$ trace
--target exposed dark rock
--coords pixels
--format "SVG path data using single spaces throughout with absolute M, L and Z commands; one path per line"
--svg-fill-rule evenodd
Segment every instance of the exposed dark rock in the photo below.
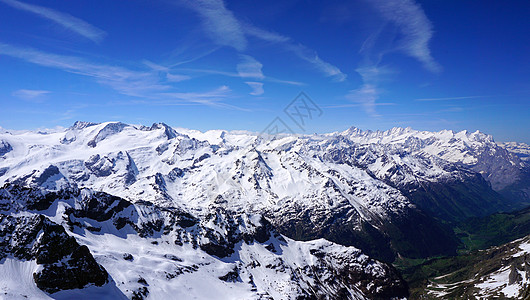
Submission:
M 129 125 L 119 122 L 115 122 L 117 123 L 110 123 L 106 125 L 105 126 L 105 127 L 101 129 L 95 137 L 86 144 L 90 147 L 96 147 L 98 143 L 106 138 L 111 135 L 113 135 L 120 132 Z
M 164 153 L 164 152 L 168 150 L 169 146 L 169 143 L 168 142 L 164 142 L 162 143 L 156 147 L 157 154 L 160 155 Z
M 98 154 L 94 155 L 92 155 L 85 163 L 86 168 L 92 172 L 95 176 L 99 177 L 103 177 L 108 176 L 111 174 L 115 164 L 115 160 L 114 159 L 110 159 L 107 157 L 102 157 Z
M 215 208 L 212 212 L 205 217 L 201 222 L 201 233 L 202 237 L 199 247 L 209 254 L 222 258 L 231 255 L 234 251 L 235 244 L 241 241 L 248 243 L 256 242 L 263 243 L 267 241 L 270 237 L 270 233 L 272 226 L 266 219 L 261 218 L 258 224 L 254 224 L 247 219 L 243 219 L 242 216 L 226 210 L 222 208 Z M 217 227 L 221 227 L 226 234 L 222 234 L 215 228 L 211 228 L 210 223 Z M 245 232 L 241 232 L 240 227 L 245 228 Z
M 136 281 L 139 283 L 143 285 L 148 286 L 149 284 L 147 282 L 143 277 L 138 277 L 140 278 Z
M 0 259 L 10 255 L 22 260 L 36 260 L 37 264 L 43 267 L 33 275 L 34 279 L 39 288 L 49 293 L 54 293 L 61 290 L 82 288 L 90 284 L 101 286 L 108 282 L 108 275 L 105 269 L 96 262 L 86 246 L 79 245 L 73 237 L 68 236 L 63 227 L 50 221 L 42 215 L 36 215 L 29 217 L 13 217 L 0 214 Z
M 1 157 L 6 154 L 13 150 L 12 146 L 6 141 L 2 140 L 0 140 L 0 157 Z
M 172 254 L 165 254 L 164 257 L 171 260 L 179 262 L 182 262 L 183 260 Z
M 274 253 L 276 253 L 277 252 L 274 246 L 275 245 L 271 243 L 269 244 L 265 247 L 265 248 L 270 251 Z
M 224 275 L 219 277 L 220 280 L 227 282 L 240 282 L 242 281 L 240 277 L 239 276 L 239 271 L 236 269 L 233 270 Z
M 74 129 L 78 129 L 78 130 L 93 126 L 97 125 L 100 123 L 87 122 L 81 121 L 77 121 L 68 129 L 70 130 Z
M 132 295 L 131 300 L 142 300 L 146 298 L 149 293 L 149 291 L 147 287 L 143 286 L 134 291 Z
M 202 155 L 194 160 L 193 163 L 194 165 L 210 157 L 210 154 L 206 153 Z
M 173 139 L 177 137 L 178 135 L 178 133 L 172 128 L 164 123 L 153 123 L 151 127 L 148 129 L 151 130 L 164 129 L 164 134 L 167 138 L 168 139 Z
M 169 179 L 174 181 L 175 180 L 178 178 L 183 177 L 184 173 L 184 171 L 182 169 L 178 168 L 174 168 L 169 172 L 168 177 Z
M 73 212 L 73 215 L 78 218 L 89 218 L 98 221 L 107 221 L 120 212 L 131 205 L 131 203 L 118 197 L 101 192 L 94 192 L 88 191 L 82 195 L 81 206 Z
M 127 160 L 127 165 L 126 169 L 127 171 L 125 175 L 125 185 L 128 186 L 132 184 L 136 181 L 136 175 L 139 173 L 136 165 L 134 161 L 129 154 L 129 153 L 126 152 Z
M 39 189 L 27 187 L 12 183 L 6 183 L 0 190 L 0 209 L 5 210 L 13 209 L 32 210 L 40 211 L 48 209 L 53 202 L 59 199 L 66 199 L 78 196 L 80 192 L 78 188 L 74 186 L 64 187 L 63 189 L 56 191 L 48 191 L 44 192 Z
M 521 282 L 522 278 L 521 273 L 520 275 L 518 271 L 515 263 L 511 265 L 510 270 L 509 277 L 508 281 L 509 280 L 508 284 L 510 285 Z
M 51 165 L 45 169 L 40 175 L 41 176 L 36 177 L 33 181 L 37 186 L 40 186 L 50 178 L 53 176 L 61 174 L 60 171 L 57 166 Z

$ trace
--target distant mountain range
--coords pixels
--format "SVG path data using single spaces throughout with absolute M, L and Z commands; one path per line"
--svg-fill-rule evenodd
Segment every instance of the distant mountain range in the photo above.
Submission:
M 0 292 L 13 296 L 66 298 L 98 293 L 109 298 L 124 297 L 136 299 L 177 297 L 263 299 L 374 299 L 407 298 L 409 291 L 399 272 L 389 264 L 399 259 L 420 259 L 443 255 L 455 255 L 463 243 L 452 227 L 465 220 L 530 206 L 530 146 L 518 143 L 496 143 L 492 137 L 481 132 L 419 131 L 408 128 L 396 128 L 386 131 L 364 131 L 354 128 L 329 134 L 268 136 L 248 132 L 215 130 L 204 132 L 175 128 L 160 123 L 147 127 L 114 122 L 100 123 L 77 122 L 69 129 L 44 132 L 0 130 L 0 257 L 0 278 L 17 278 L 0 285 Z

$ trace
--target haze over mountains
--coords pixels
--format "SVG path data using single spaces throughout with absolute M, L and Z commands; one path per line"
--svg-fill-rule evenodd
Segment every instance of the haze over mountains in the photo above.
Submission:
M 492 136 L 479 132 L 419 131 L 408 128 L 395 128 L 385 131 L 364 131 L 354 128 L 329 134 L 268 136 L 248 132 L 215 130 L 206 132 L 172 128 L 160 122 L 149 127 L 114 122 L 100 123 L 77 122 L 69 129 L 44 132 L 1 130 L 0 137 L 0 233 L 3 241 L 0 245 L 0 278 L 20 278 L 0 288 L 8 296 L 61 297 L 97 292 L 110 297 L 153 298 L 181 295 L 253 299 L 318 298 L 340 299 L 403 298 L 408 296 L 408 287 L 391 263 L 401 259 L 420 259 L 443 255 L 455 255 L 462 244 L 451 225 L 473 217 L 483 217 L 499 212 L 520 209 L 530 204 L 530 165 L 528 159 L 530 146 L 518 143 L 496 143 Z M 64 274 L 70 274 L 71 281 L 60 281 Z M 52 257 L 47 253 L 55 253 L 58 247 L 64 249 Z M 85 274 L 88 265 L 93 272 Z M 517 296 L 522 285 L 512 294 Z

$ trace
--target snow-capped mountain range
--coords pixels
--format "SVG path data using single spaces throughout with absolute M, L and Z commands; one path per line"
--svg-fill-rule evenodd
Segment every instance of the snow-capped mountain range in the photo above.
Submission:
M 528 145 L 524 143 L 511 142 L 508 142 L 504 143 L 500 143 L 499 145 L 504 148 L 518 155 L 522 160 L 526 161 L 530 161 L 530 145 Z
M 289 299 L 298 297 L 317 298 L 406 297 L 406 287 L 392 266 L 373 260 L 370 256 L 390 262 L 398 256 L 416 258 L 455 253 L 458 241 L 444 223 L 522 206 L 530 200 L 528 183 L 529 165 L 524 155 L 480 132 L 428 132 L 402 128 L 371 132 L 355 128 L 327 134 L 266 136 L 248 132 L 216 130 L 205 132 L 170 127 L 160 122 L 149 127 L 110 122 L 100 124 L 77 122 L 69 129 L 40 132 L 0 130 L 0 198 L 0 236 L 23 230 L 12 224 L 33 224 L 33 240 L 27 241 L 27 255 L 8 245 L 20 243 L 18 237 L 9 235 L 7 246 L 0 243 L 0 276 L 14 272 L 21 276 L 51 272 L 38 254 L 46 228 L 61 225 L 57 229 L 64 238 L 73 237 L 71 249 L 87 247 L 89 251 L 78 257 L 68 251 L 54 261 L 69 270 L 80 264 L 96 264 L 102 268 L 100 276 L 91 281 L 78 274 L 83 280 L 60 290 L 90 285 L 94 290 L 103 277 L 106 294 L 157 298 L 180 293 L 183 289 L 200 298 L 233 292 L 236 298 Z M 26 293 L 44 298 L 57 290 L 39 287 Z M 8 288 L 8 293 L 15 293 L 16 288 Z M 212 286 L 205 290 L 201 284 Z

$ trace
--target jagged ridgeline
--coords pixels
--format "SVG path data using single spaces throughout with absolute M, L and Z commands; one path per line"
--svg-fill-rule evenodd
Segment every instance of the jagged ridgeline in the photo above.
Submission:
M 407 286 L 391 264 L 397 257 L 415 259 L 454 254 L 462 244 L 450 226 L 465 219 L 523 207 L 530 202 L 528 177 L 530 172 L 523 144 L 496 144 L 492 137 L 478 132 L 424 132 L 400 128 L 382 132 L 361 131 L 355 128 L 331 134 L 262 136 L 248 132 L 198 131 L 172 128 L 162 123 L 149 127 L 115 123 L 93 123 L 77 122 L 69 129 L 49 132 L 0 132 L 0 168 L 2 228 L 10 228 L 12 222 L 38 220 L 35 228 L 57 225 L 74 242 L 61 260 L 67 270 L 75 270 L 75 264 L 86 263 L 102 271 L 98 280 L 79 274 L 76 284 L 50 290 L 39 285 L 36 275 L 46 269 L 35 254 L 20 256 L 6 244 L 17 243 L 7 234 L 0 250 L 5 252 L 2 274 L 16 269 L 20 277 L 30 274 L 37 287 L 27 294 L 40 292 L 57 295 L 89 290 L 131 298 L 176 296 L 185 290 L 198 298 L 234 294 L 246 299 L 261 298 L 283 299 L 297 297 L 342 299 L 407 297 Z M 39 229 L 26 248 L 38 246 L 42 233 Z M 87 249 L 79 260 L 69 260 L 79 249 Z M 10 288 L 7 293 L 18 293 Z

